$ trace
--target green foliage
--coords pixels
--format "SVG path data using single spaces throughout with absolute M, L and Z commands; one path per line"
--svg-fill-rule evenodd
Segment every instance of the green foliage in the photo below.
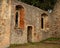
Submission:
M 56 42 L 56 41 L 60 41 L 60 38 L 54 38 L 54 37 L 52 37 L 41 41 L 42 44 L 43 42 L 48 41 L 50 42 L 50 41 L 55 41 Z M 53 43 L 51 42 L 51 43 Z
M 35 6 L 44 10 L 53 9 L 56 2 L 56 0 L 18 0 L 24 2 L 31 5 Z
M 60 38 L 49 38 L 46 40 L 51 41 L 56 41 L 60 40 Z

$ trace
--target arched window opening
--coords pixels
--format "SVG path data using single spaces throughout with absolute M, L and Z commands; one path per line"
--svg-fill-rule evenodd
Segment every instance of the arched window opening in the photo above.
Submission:
M 44 13 L 41 15 L 41 28 L 44 29 L 48 29 L 49 28 L 49 24 L 48 15 Z
M 21 5 L 17 5 L 16 8 L 16 12 L 15 21 L 15 25 L 18 29 L 19 28 L 23 29 L 24 27 L 24 9 Z

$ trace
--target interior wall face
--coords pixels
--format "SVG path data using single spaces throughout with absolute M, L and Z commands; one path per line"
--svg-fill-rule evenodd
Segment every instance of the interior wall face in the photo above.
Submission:
M 18 5 L 21 5 L 17 3 L 17 4 L 12 5 L 13 9 L 12 7 L 13 12 L 12 10 L 12 15 L 11 28 L 11 44 L 22 44 L 27 42 L 27 35 L 25 31 L 25 27 L 24 19 L 23 9 L 22 12 L 19 13 L 21 14 L 17 17 L 20 19 L 17 20 L 21 20 L 19 22 L 19 27 L 17 27 L 15 26 L 16 14 L 16 8 L 14 8 Z M 23 22 L 24 24 L 22 24 Z M 21 10 L 20 9 L 20 11 L 21 11 Z M 22 19 L 23 19 L 23 20 L 22 21 Z M 20 24 L 20 22 L 21 22 L 21 23 Z
M 12 5 L 11 4 L 8 6 L 8 4 L 6 5 L 6 2 L 4 1 L 4 3 L 2 4 L 2 6 L 4 6 L 4 7 L 0 7 L 1 10 L 0 11 L 1 11 L 1 14 L 0 14 L 0 21 L 2 22 L 0 24 L 1 25 L 1 29 L 0 30 L 1 30 L 1 32 L 3 32 L 4 33 L 4 36 L 3 36 L 3 34 L 1 35 L 1 33 L 0 34 L 1 36 L 0 37 L 1 39 L 5 40 L 1 42 L 1 44 L 8 38 L 8 40 L 7 40 L 8 42 L 5 42 L 6 44 L 9 44 L 9 40 L 11 40 L 11 44 L 20 44 L 20 43 L 23 44 L 23 43 L 27 43 L 27 28 L 28 26 L 32 26 L 33 27 L 33 31 L 32 31 L 32 41 L 31 42 L 38 42 L 44 39 L 51 37 L 52 34 L 52 38 L 54 36 L 54 37 L 59 37 L 60 36 L 60 25 L 59 22 L 60 22 L 60 17 L 59 17 L 60 16 L 60 11 L 59 11 L 60 9 L 59 8 L 60 8 L 59 4 L 60 4 L 60 2 L 57 3 L 53 12 L 51 15 L 49 15 L 50 14 L 45 12 L 46 12 L 39 9 L 35 7 L 20 2 L 13 2 Z M 20 22 L 20 26 L 22 29 L 19 29 L 19 28 L 15 28 L 15 16 L 16 16 L 16 10 L 15 10 L 16 5 L 22 5 L 24 8 L 25 11 L 20 12 L 21 16 L 19 17 L 21 22 Z M 48 14 L 49 28 L 48 30 L 45 29 L 45 30 L 44 29 L 41 29 L 41 14 L 44 13 Z M 25 12 L 25 14 L 23 13 L 22 12 Z M 21 16 L 24 16 L 24 17 L 21 17 Z M 7 29 L 8 29 L 8 32 L 7 32 Z M 10 31 L 11 31 L 11 34 L 10 34 Z M 9 12 L 11 12 L 10 14 Z M 12 25 L 10 26 L 10 24 Z M 6 32 L 5 34 L 4 32 Z M 2 37 L 4 37 L 4 39 Z M 11 39 L 9 37 L 11 37 Z M 12 11 L 11 8 L 12 8 Z M 5 3 L 5 5 L 4 4 Z M 11 14 L 11 13 L 13 13 Z M 25 20 L 23 21 L 23 20 Z M 46 23 L 46 24 L 48 24 Z M 11 27 L 11 29 L 10 28 Z M 7 33 L 9 33 L 7 34 Z M 6 37 L 7 36 L 7 38 Z M 0 5 L 1 6 L 1 5 Z M 7 7 L 6 7 L 7 6 Z M 59 6 L 59 7 L 58 6 Z M 8 11 L 7 11 L 8 10 Z M 6 12 L 5 11 L 6 11 Z M 2 17 L 3 16 L 3 17 Z M 24 18 L 24 19 L 23 19 Z M 23 20 L 22 20 L 23 19 Z M 2 21 L 1 21 L 2 20 Z M 24 25 L 23 25 L 24 24 Z M 45 25 L 44 25 L 45 26 Z M 23 29 L 23 30 L 22 30 Z M 1 40 L 0 41 L 1 41 Z M 5 44 L 4 45 L 5 45 Z
M 51 36 L 50 27 L 49 27 L 49 30 L 43 30 L 41 29 L 41 14 L 46 13 L 48 15 L 48 18 L 50 17 L 48 13 L 42 10 L 41 10 L 38 8 L 26 4 L 24 3 L 21 3 L 21 2 L 15 2 L 12 4 L 12 21 L 11 21 L 11 44 L 23 44 L 23 43 L 27 43 L 29 41 L 27 40 L 27 35 L 28 33 L 27 33 L 27 27 L 30 26 L 34 27 L 32 28 L 33 31 L 32 31 L 32 39 L 31 39 L 32 41 L 31 42 L 38 42 L 44 39 L 49 38 Z M 23 14 L 21 13 L 22 16 L 24 16 L 24 30 L 21 29 L 15 28 L 15 16 L 17 15 L 15 13 L 16 13 L 16 10 L 15 10 L 16 5 L 20 5 L 23 6 L 25 14 Z M 50 19 L 49 20 L 50 21 Z M 23 17 L 22 17 L 23 18 Z M 22 21 L 22 20 L 21 20 Z M 49 22 L 50 23 L 50 22 Z M 23 24 L 22 24 L 23 25 Z M 50 24 L 49 24 L 50 25 Z M 20 27 L 21 27 L 21 26 Z

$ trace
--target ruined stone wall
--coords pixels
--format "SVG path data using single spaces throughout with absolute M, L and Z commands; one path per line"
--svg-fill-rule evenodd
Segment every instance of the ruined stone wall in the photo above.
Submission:
M 53 31 L 52 35 L 55 37 L 60 37 L 60 0 L 57 0 L 56 4 L 53 11 L 51 15 L 52 17 L 52 24 L 53 22 L 52 26 L 53 30 L 52 33 Z
M 9 46 L 10 44 L 10 28 L 11 20 L 10 22 L 11 18 L 11 5 L 10 4 L 12 3 L 5 0 L 0 0 L 0 48 L 4 48 Z
M 19 2 L 15 0 L 16 1 L 12 1 L 12 15 L 11 28 L 11 44 L 20 44 L 27 43 L 27 28 L 28 26 L 32 26 L 32 41 L 30 42 L 38 42 L 44 39 L 51 37 L 51 30 L 50 32 L 51 28 L 50 30 L 51 26 L 50 23 L 51 24 L 50 18 L 51 20 L 50 14 L 49 16 L 49 12 L 48 14 L 47 12 L 40 9 L 36 7 L 25 4 L 26 3 Z M 20 5 L 24 7 L 25 14 L 24 17 L 24 30 L 19 29 L 15 29 L 15 9 L 16 5 Z M 49 19 L 49 25 L 50 25 L 49 30 L 41 30 L 41 14 L 42 14 L 45 13 L 48 15 Z
M 59 37 L 60 35 L 60 29 L 59 31 L 60 27 L 59 23 L 60 21 L 60 16 L 59 18 L 60 14 L 60 13 L 59 9 L 60 11 L 59 7 L 60 9 L 59 3 L 60 5 L 60 1 L 56 4 L 55 8 L 52 14 L 47 13 L 47 12 L 40 9 L 36 7 L 28 5 L 24 3 L 20 2 L 16 0 L 6 0 L 8 1 L 4 0 L 1 0 L 0 3 L 0 14 L 1 12 L 0 17 L 0 48 L 5 48 L 3 47 L 9 46 L 10 42 L 12 44 L 20 44 L 27 43 L 27 32 L 28 34 L 27 30 L 28 26 L 31 26 L 32 28 L 32 37 L 31 42 L 38 42 L 42 40 L 46 39 L 52 36 L 53 35 L 57 37 Z M 15 19 L 16 13 L 15 15 L 16 11 L 16 7 L 15 9 L 16 5 L 20 5 L 23 6 L 25 14 L 24 15 L 24 20 L 23 18 L 24 22 L 24 29 L 23 30 L 20 28 L 15 28 Z M 49 27 L 49 29 L 47 30 L 42 30 L 41 27 L 41 15 L 44 13 L 48 15 Z
M 14 44 L 22 44 L 27 42 L 26 37 L 26 32 L 24 30 L 17 28 L 16 30 L 15 25 L 15 19 L 16 13 L 15 15 L 16 11 L 16 7 L 15 9 L 16 5 L 20 5 L 21 4 L 13 1 L 12 2 L 12 14 L 11 27 L 11 43 Z M 20 18 L 20 17 L 19 16 L 19 18 Z M 24 26 L 25 26 L 25 25 L 24 24 Z

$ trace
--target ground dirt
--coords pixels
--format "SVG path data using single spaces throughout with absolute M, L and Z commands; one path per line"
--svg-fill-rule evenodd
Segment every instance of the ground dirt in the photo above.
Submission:
M 13 45 L 9 48 L 60 48 L 60 44 L 55 44 L 43 43 L 35 43 L 37 44 L 33 44 L 23 45 L 17 45 L 15 46 Z
M 9 48 L 60 48 L 60 38 L 50 38 L 48 39 L 47 39 L 38 43 L 33 43 L 21 44 L 16 45 L 16 44 L 10 46 Z

